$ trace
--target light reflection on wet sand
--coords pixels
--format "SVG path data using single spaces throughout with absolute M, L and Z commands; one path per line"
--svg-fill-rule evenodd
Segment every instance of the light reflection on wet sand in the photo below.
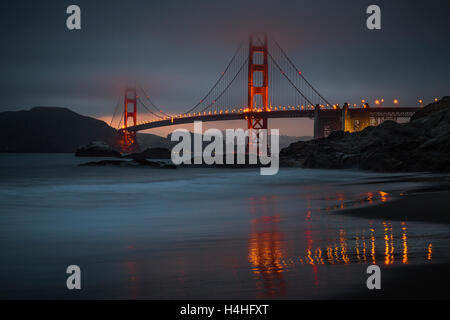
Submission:
M 314 225 L 313 210 L 309 201 L 304 216 L 304 227 L 303 238 L 306 243 L 302 252 L 298 254 L 288 252 L 287 248 L 292 247 L 288 242 L 284 234 L 280 216 L 277 212 L 277 197 L 265 197 L 257 198 L 253 197 L 248 199 L 251 222 L 251 230 L 248 242 L 248 260 L 250 264 L 250 269 L 256 281 L 256 288 L 259 293 L 258 298 L 267 298 L 282 297 L 286 291 L 286 281 L 284 274 L 302 266 L 310 266 L 313 271 L 315 288 L 320 286 L 319 280 L 321 265 L 380 264 L 388 265 L 409 263 L 408 238 L 408 226 L 406 222 L 400 222 L 400 230 L 395 230 L 391 221 L 368 221 L 367 228 L 360 230 L 349 236 L 344 227 L 334 232 L 313 232 L 321 227 Z M 368 192 L 358 200 L 351 202 L 350 206 L 389 201 L 390 195 L 386 192 L 380 190 L 375 192 Z M 327 200 L 338 200 L 337 204 L 327 207 L 323 210 L 317 207 L 316 212 L 345 209 L 349 204 L 345 202 L 345 195 L 341 193 Z M 423 250 L 425 259 L 431 262 L 433 243 L 429 243 Z M 321 247 L 320 243 L 329 243 Z
M 279 296 L 285 294 L 285 280 L 283 276 L 284 266 L 282 265 L 283 257 L 287 255 L 283 244 L 285 242 L 283 233 L 279 231 L 279 215 L 265 215 L 276 212 L 276 197 L 263 197 L 261 198 L 253 198 L 249 199 L 250 211 L 252 216 L 251 225 L 251 231 L 248 244 L 248 259 L 251 265 L 251 270 L 254 274 L 254 278 L 256 281 L 257 290 L 260 294 L 257 298 L 267 298 Z

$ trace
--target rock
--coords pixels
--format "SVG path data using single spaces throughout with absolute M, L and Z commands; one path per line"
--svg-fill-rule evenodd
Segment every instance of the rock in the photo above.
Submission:
M 158 161 L 149 161 L 145 159 L 134 159 L 128 163 L 130 163 L 132 165 L 147 166 L 157 168 L 176 169 L 176 166 L 171 163 L 167 163 Z
M 410 120 L 413 121 L 427 116 L 432 113 L 445 109 L 450 108 L 450 96 L 444 96 L 442 99 L 430 104 L 418 111 L 412 116 Z
M 401 124 L 391 121 L 386 121 L 376 127 L 372 126 L 366 128 L 360 132 L 351 133 L 339 131 L 331 133 L 328 137 L 305 142 L 295 142 L 280 152 L 280 166 L 297 166 L 311 168 L 357 168 L 367 170 L 390 172 L 409 171 L 419 171 L 450 172 L 450 97 L 444 97 L 439 102 L 433 103 L 416 112 L 409 123 Z
M 83 164 L 78 165 L 81 166 L 111 166 L 132 167 L 136 167 L 143 166 L 155 168 L 170 169 L 176 169 L 175 165 L 162 162 L 150 161 L 149 161 L 145 159 L 140 159 L 142 160 L 104 160 L 92 162 L 88 162 Z
M 121 153 L 117 151 L 112 148 L 107 144 L 103 142 L 98 141 L 94 141 L 85 146 L 80 147 L 76 150 L 75 155 L 75 156 L 82 157 L 121 157 Z
M 100 160 L 102 161 L 90 162 L 85 163 L 78 165 L 81 166 L 120 166 L 127 165 L 125 164 L 129 161 L 121 160 Z
M 142 152 L 130 154 L 124 157 L 128 158 L 131 158 L 136 160 L 147 159 L 171 159 L 171 152 L 169 149 L 165 148 L 148 148 Z

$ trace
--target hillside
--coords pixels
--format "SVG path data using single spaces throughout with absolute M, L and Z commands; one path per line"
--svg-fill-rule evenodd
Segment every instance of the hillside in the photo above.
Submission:
M 138 132 L 137 136 L 137 140 L 141 150 L 144 150 L 148 148 L 164 148 L 171 149 L 173 145 L 177 144 L 176 143 L 171 141 L 167 138 L 162 137 L 157 135 L 146 133 L 140 133 Z
M 36 107 L 29 110 L 18 111 L 0 112 L 0 152 L 35 153 L 72 153 L 80 146 L 85 145 L 93 141 L 102 141 L 116 148 L 116 131 L 104 122 L 96 119 L 78 114 L 66 108 L 56 107 Z M 163 144 L 165 139 L 151 134 L 146 134 L 145 138 L 152 141 L 144 144 L 151 147 L 151 142 L 156 142 L 156 146 Z

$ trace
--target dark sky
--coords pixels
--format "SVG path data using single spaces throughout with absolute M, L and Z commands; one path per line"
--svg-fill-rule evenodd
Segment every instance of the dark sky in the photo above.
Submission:
M 360 102 L 363 97 L 369 101 L 381 96 L 388 101 L 398 97 L 401 105 L 416 105 L 419 98 L 429 101 L 434 98 L 450 94 L 450 18 L 450 1 L 381 1 L 377 0 L 339 1 L 249 1 L 241 0 L 145 1 L 131 0 L 25 1 L 17 0 L 3 3 L 0 12 L 2 46 L 0 52 L 0 111 L 26 109 L 39 105 L 65 106 L 86 115 L 107 119 L 111 116 L 122 86 L 127 82 L 139 81 L 151 94 L 155 102 L 170 112 L 183 111 L 201 98 L 218 77 L 238 45 L 252 31 L 266 31 L 280 43 L 310 81 L 331 103 Z M 66 7 L 71 4 L 80 5 L 82 12 L 82 31 L 69 31 L 66 27 Z M 366 7 L 371 4 L 380 5 L 382 12 L 382 31 L 369 31 L 366 27 Z

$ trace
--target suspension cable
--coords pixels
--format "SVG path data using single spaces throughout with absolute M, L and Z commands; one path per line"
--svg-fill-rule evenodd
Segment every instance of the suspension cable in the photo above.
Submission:
M 224 71 L 216 82 L 213 86 L 203 98 L 195 105 L 190 109 L 183 114 L 187 114 L 191 112 L 199 106 L 211 93 L 217 86 L 224 76 L 229 69 L 236 57 L 243 45 L 243 42 L 241 42 L 238 47 L 238 48 L 235 52 L 232 58 L 228 64 Z M 203 112 L 203 111 L 204 110 L 200 111 Z
M 115 110 L 114 112 L 110 123 L 110 127 L 112 127 L 113 122 L 119 107 L 120 102 L 122 97 L 122 93 L 121 93 L 118 98 L 116 105 Z
M 279 65 L 275 60 L 269 51 L 270 50 L 267 50 L 267 54 L 268 54 L 271 60 L 279 70 L 282 74 L 291 84 L 303 98 L 307 101 L 312 105 L 314 105 L 314 103 L 313 103 L 300 91 L 290 79 L 285 73 Z M 263 43 L 261 39 L 259 38 L 257 38 L 261 45 L 263 45 Z
M 148 112 L 161 119 L 163 119 L 163 117 L 155 113 L 148 108 L 143 102 L 140 98 L 137 98 L 138 102 L 140 102 L 140 103 Z M 167 115 L 165 116 L 169 117 L 171 116 Z
M 150 103 L 153 108 L 158 112 L 168 117 L 170 116 L 164 112 L 157 107 L 152 101 L 149 97 L 149 96 L 140 84 L 139 87 L 142 91 L 144 94 L 146 98 Z M 140 102 L 147 108 L 142 101 Z
M 299 76 L 305 81 L 320 98 L 325 102 L 330 105 L 331 105 L 309 82 L 303 75 L 300 71 L 295 65 L 282 48 L 279 44 L 275 39 L 272 39 L 277 46 L 290 64 L 296 71 Z
M 224 94 L 234 81 L 240 73 L 244 67 L 247 63 L 249 59 L 247 58 L 237 72 L 233 78 L 230 82 L 218 96 L 206 107 L 202 110 L 199 112 L 203 112 L 209 108 Z

